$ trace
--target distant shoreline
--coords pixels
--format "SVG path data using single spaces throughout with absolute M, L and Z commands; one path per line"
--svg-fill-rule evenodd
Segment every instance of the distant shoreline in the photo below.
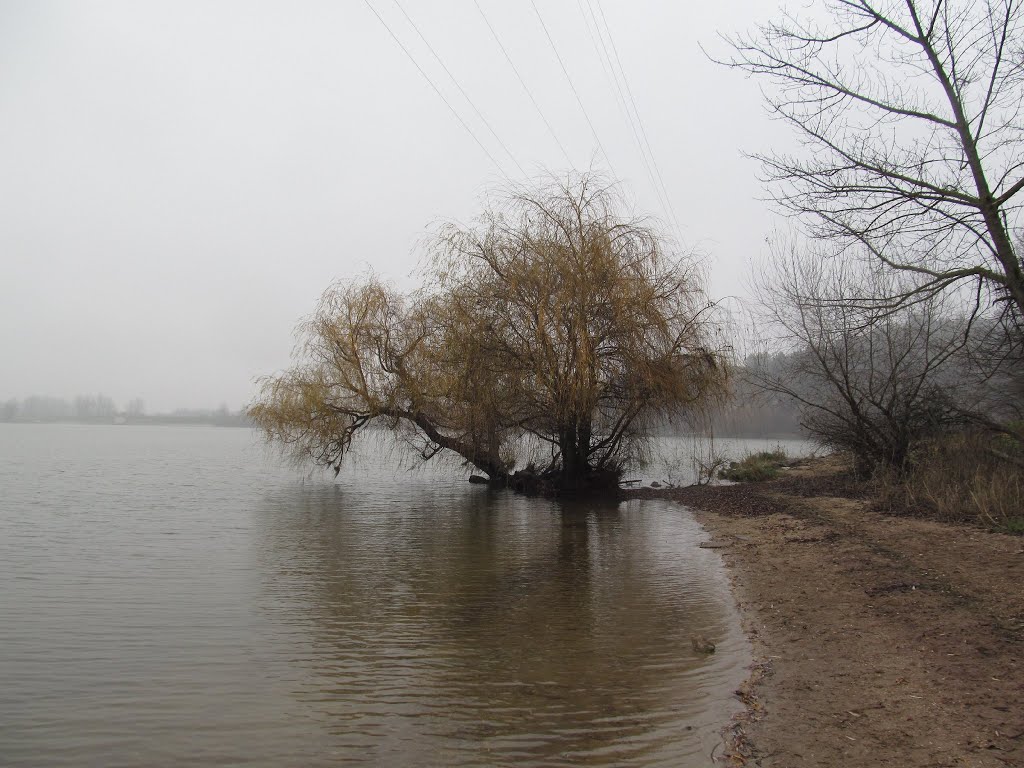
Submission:
M 29 424 L 33 425 L 54 424 L 104 426 L 213 426 L 257 429 L 256 425 L 235 414 L 231 414 L 231 418 L 222 421 L 214 417 L 203 418 L 164 416 L 126 417 L 122 420 L 28 419 L 0 420 L 0 424 Z M 702 440 L 754 440 L 767 442 L 776 441 L 808 441 L 808 436 L 797 433 L 759 434 L 716 434 L 712 436 L 695 433 L 681 432 L 657 432 L 651 437 Z M 372 432 L 375 427 L 367 427 Z
M 255 429 L 254 425 L 246 423 L 225 423 L 209 420 L 165 419 L 153 418 L 151 419 L 135 419 L 120 421 L 88 421 L 66 420 L 26 420 L 0 421 L 0 425 L 30 425 L 34 426 L 51 425 L 97 426 L 205 426 L 227 428 L 240 428 Z

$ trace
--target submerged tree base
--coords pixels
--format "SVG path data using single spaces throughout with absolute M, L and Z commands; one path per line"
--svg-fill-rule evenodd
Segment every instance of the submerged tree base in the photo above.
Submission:
M 556 469 L 548 471 L 538 471 L 531 469 L 524 469 L 510 475 L 487 478 L 477 475 L 470 476 L 469 483 L 486 484 L 493 488 L 508 489 L 524 495 L 563 499 L 618 498 L 622 492 L 621 482 L 622 472 L 607 469 L 588 471 L 573 482 L 567 482 L 562 473 Z

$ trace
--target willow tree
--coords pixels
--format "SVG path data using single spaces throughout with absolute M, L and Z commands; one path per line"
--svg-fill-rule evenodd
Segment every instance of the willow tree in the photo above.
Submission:
M 404 296 L 373 277 L 336 284 L 325 293 L 314 316 L 300 327 L 293 368 L 262 381 L 261 394 L 249 413 L 268 438 L 289 448 L 296 456 L 339 469 L 355 438 L 377 423 L 414 441 L 424 460 L 448 451 L 481 471 L 495 484 L 554 493 L 573 493 L 617 487 L 623 469 L 640 456 L 644 439 L 655 421 L 699 409 L 723 392 L 726 375 L 717 351 L 712 305 L 706 298 L 694 263 L 670 255 L 665 241 L 647 222 L 623 215 L 624 206 L 614 187 L 589 174 L 531 189 L 519 188 L 495 196 L 472 226 L 446 225 L 433 241 L 422 289 Z

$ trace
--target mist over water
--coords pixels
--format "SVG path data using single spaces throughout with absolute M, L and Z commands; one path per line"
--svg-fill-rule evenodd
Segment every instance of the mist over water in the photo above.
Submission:
M 714 552 L 697 548 L 701 530 L 683 508 L 654 500 L 610 506 L 565 506 L 468 485 L 461 470 L 439 467 L 412 472 L 393 468 L 382 450 L 372 446 L 336 480 L 285 469 L 242 429 L 0 424 L 0 692 L 0 740 L 4 765 L 225 765 L 703 765 L 735 704 L 731 692 L 742 675 L 747 652 L 720 562 Z M 698 657 L 689 642 L 698 633 L 718 642 L 718 654 Z

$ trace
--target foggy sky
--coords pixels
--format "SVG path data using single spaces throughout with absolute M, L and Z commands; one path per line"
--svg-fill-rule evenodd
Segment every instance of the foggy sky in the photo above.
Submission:
M 393 0 L 371 2 L 502 167 L 494 167 L 362 0 L 311 2 L 60 2 L 0 0 L 0 398 L 104 392 L 121 404 L 140 396 L 151 411 L 249 402 L 255 378 L 288 365 L 293 328 L 332 281 L 372 269 L 403 287 L 413 286 L 426 228 L 442 219 L 469 220 L 479 210 L 482 191 L 522 175 L 447 78 Z M 776 0 L 740 0 L 701 4 L 666 0 L 600 0 L 687 247 L 705 253 L 713 297 L 744 293 L 740 280 L 779 220 L 768 211 L 756 164 L 741 155 L 790 142 L 783 126 L 768 119 L 756 84 L 707 60 L 697 43 L 724 54 L 716 33 L 745 31 L 776 13 Z M 538 6 L 611 161 L 602 156 L 529 1 L 479 0 L 577 169 L 612 170 L 642 211 L 668 220 L 583 20 L 587 0 L 538 0 Z M 528 174 L 565 171 L 567 164 L 470 0 L 401 0 L 404 8 Z

